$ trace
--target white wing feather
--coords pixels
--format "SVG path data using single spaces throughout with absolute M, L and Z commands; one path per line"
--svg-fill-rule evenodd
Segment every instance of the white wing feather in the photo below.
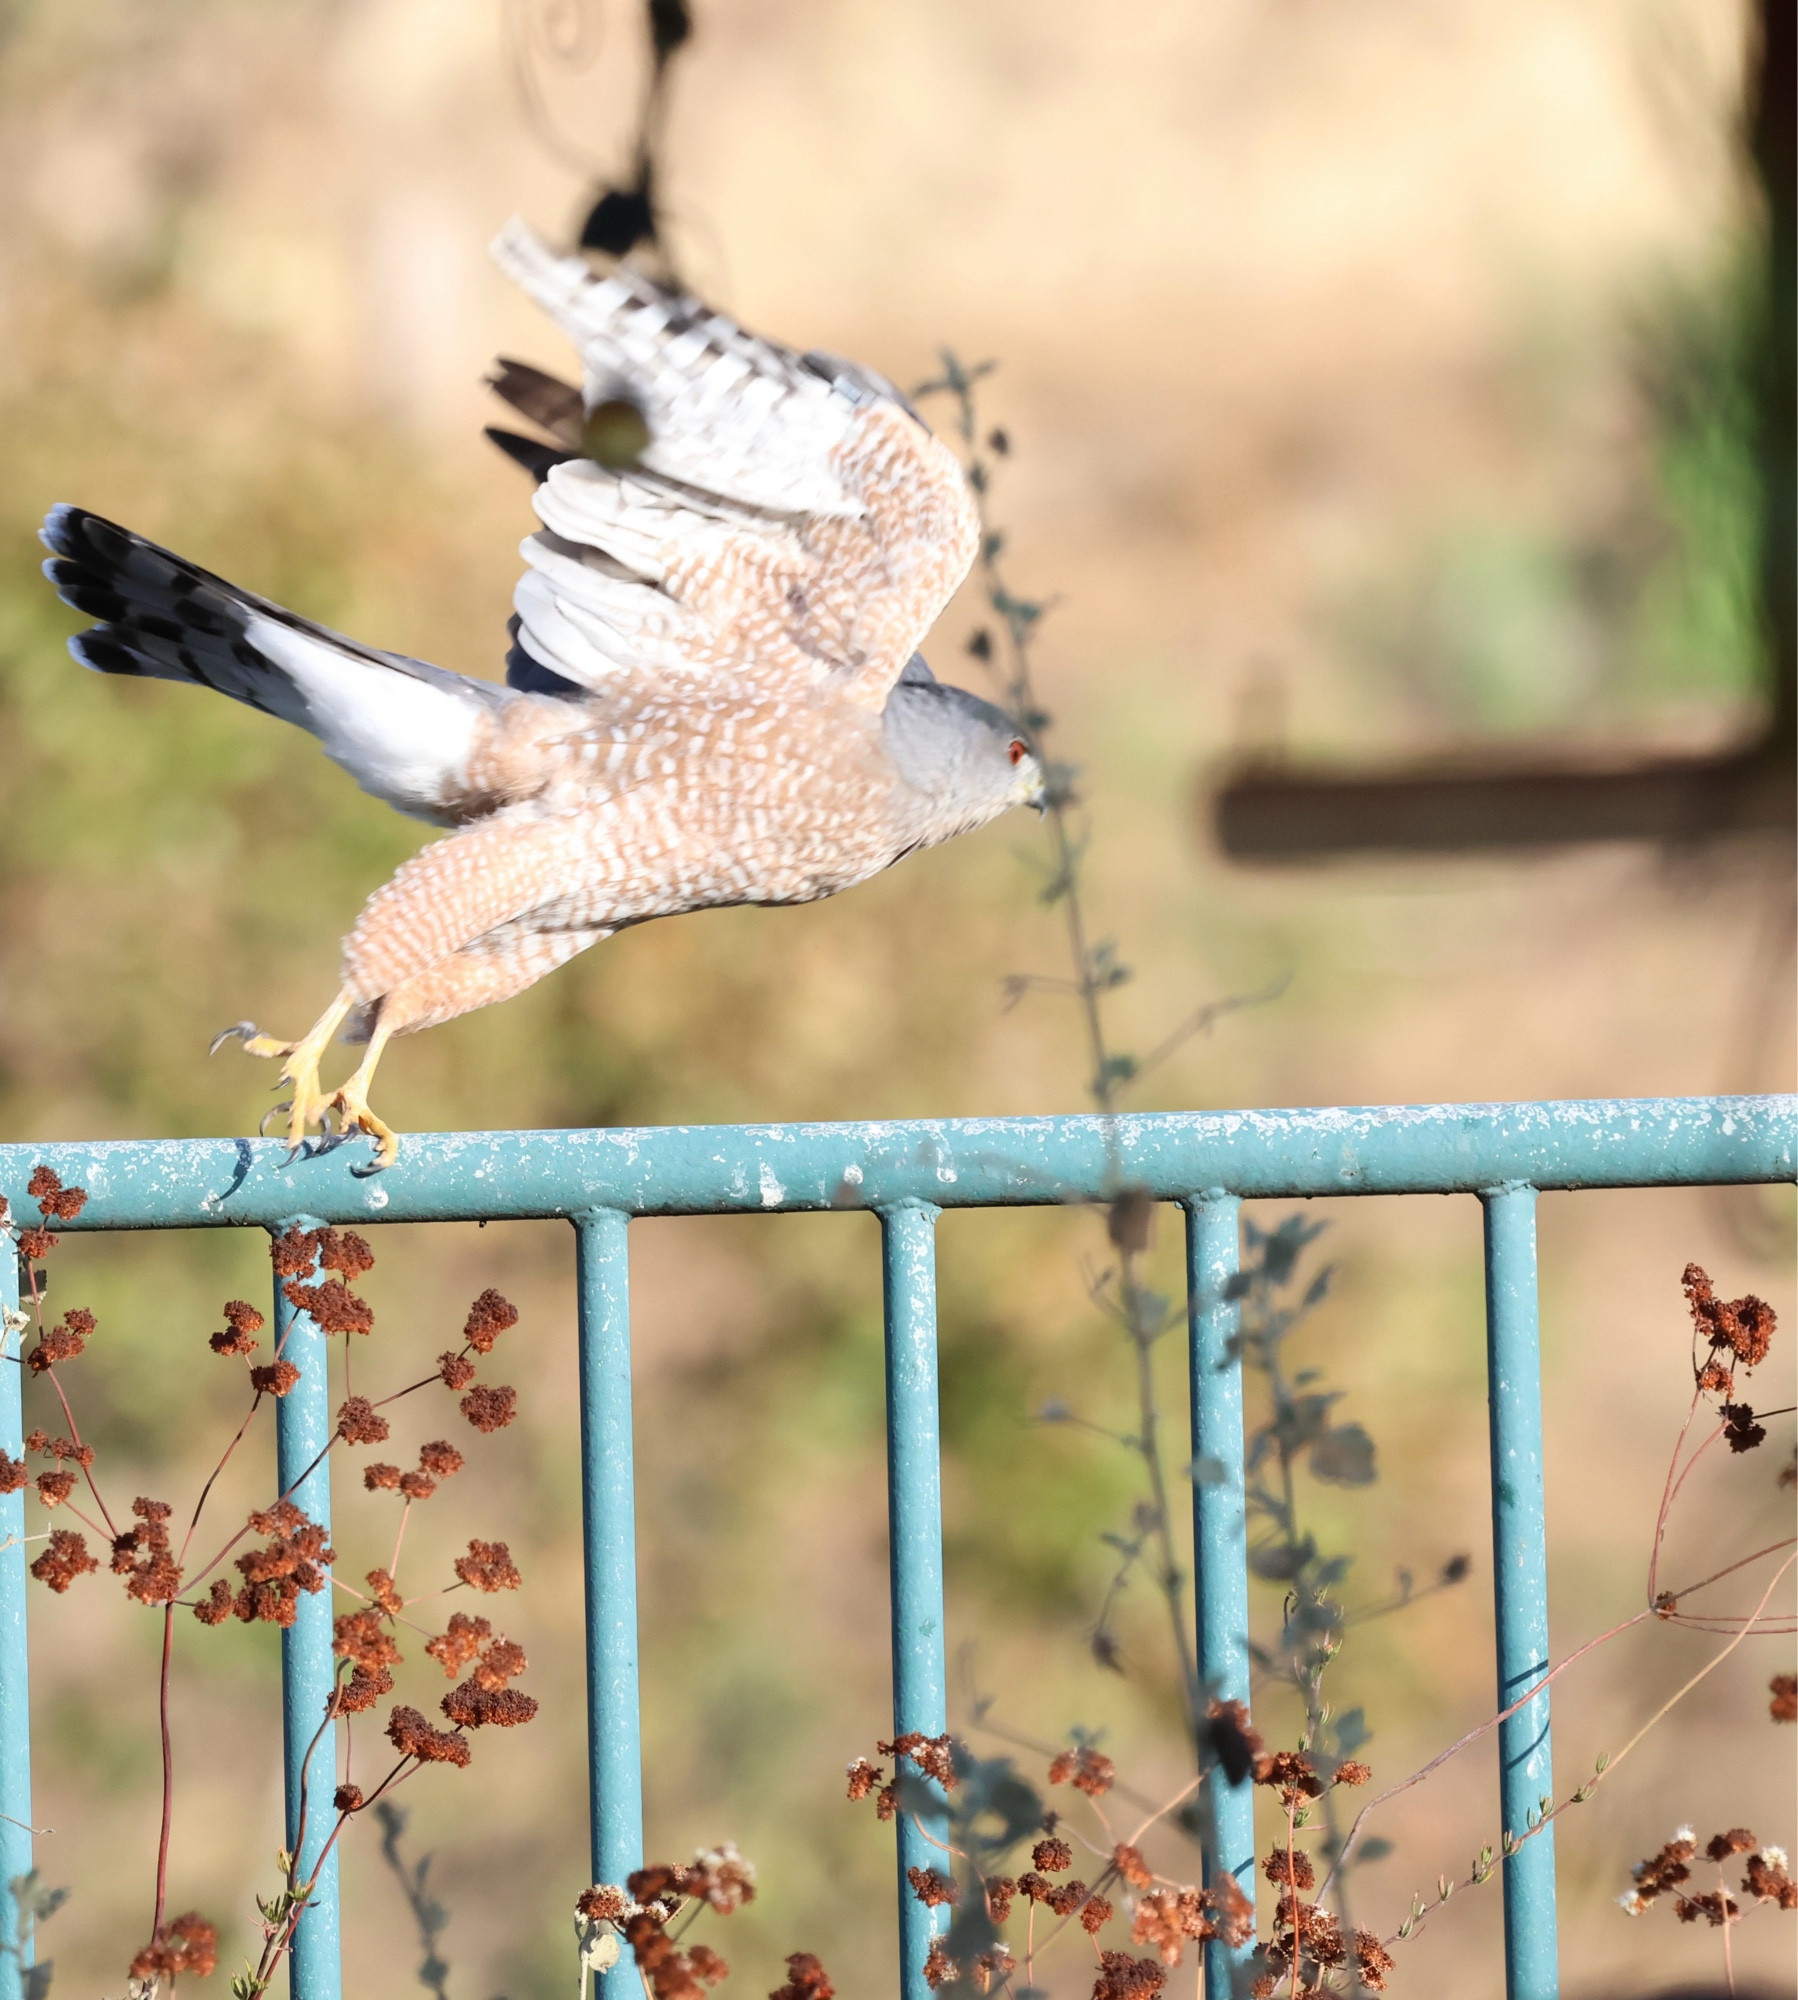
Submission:
M 643 682 L 698 681 L 787 693 L 826 687 L 876 709 L 973 559 L 979 525 L 958 464 L 886 382 L 849 364 L 791 353 L 628 267 L 601 278 L 581 258 L 557 256 L 515 220 L 492 245 L 496 261 L 554 318 L 581 351 L 586 405 L 626 396 L 643 410 L 651 439 L 637 466 L 621 472 L 578 457 L 553 466 L 533 502 L 546 530 L 523 544 L 527 572 L 514 595 L 522 650 L 550 672 L 601 695 Z
M 600 280 L 582 258 L 556 256 L 521 221 L 513 220 L 496 239 L 492 253 L 502 269 L 553 317 L 582 355 L 587 406 L 626 393 L 643 408 L 652 440 L 641 461 L 647 469 L 750 508 L 782 513 L 857 516 L 863 511 L 831 465 L 832 452 L 848 439 L 857 406 L 789 351 L 757 338 L 691 299 L 674 297 L 626 266 Z

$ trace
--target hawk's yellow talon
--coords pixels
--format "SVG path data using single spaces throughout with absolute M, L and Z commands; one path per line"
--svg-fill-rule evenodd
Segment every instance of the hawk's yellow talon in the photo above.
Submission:
M 399 1136 L 372 1112 L 368 1104 L 368 1090 L 381 1054 L 391 1034 L 377 1015 L 362 1062 L 354 1073 L 332 1097 L 331 1104 L 339 1114 L 344 1132 L 359 1128 L 376 1140 L 375 1158 L 370 1171 L 380 1171 L 392 1166 L 398 1157 Z
M 329 1112 L 333 1097 L 321 1088 L 318 1074 L 321 1058 L 354 1003 L 350 995 L 341 993 L 302 1039 L 289 1044 L 259 1032 L 244 1038 L 245 1051 L 253 1056 L 282 1059 L 279 1083 L 293 1086 L 287 1137 L 291 1151 L 297 1154 L 313 1127 L 330 1136 Z
M 250 1055 L 262 1058 L 280 1057 L 284 1059 L 294 1054 L 298 1045 L 291 1043 L 283 1043 L 273 1036 L 259 1033 L 244 1040 L 244 1051 Z
M 344 1135 L 356 1130 L 363 1131 L 376 1141 L 374 1168 L 384 1170 L 395 1163 L 399 1148 L 399 1136 L 371 1111 L 363 1094 L 347 1084 L 329 1102 L 340 1116 Z

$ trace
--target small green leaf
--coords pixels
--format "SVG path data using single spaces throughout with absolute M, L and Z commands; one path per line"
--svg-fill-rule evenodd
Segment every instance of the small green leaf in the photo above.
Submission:
M 1310 1468 L 1314 1476 L 1328 1483 L 1355 1486 L 1372 1484 L 1376 1478 L 1374 1441 L 1361 1425 L 1352 1423 L 1327 1429 L 1311 1443 Z
M 1335 1723 L 1336 1742 L 1342 1756 L 1347 1757 L 1369 1740 L 1370 1733 L 1366 1727 L 1364 1709 L 1358 1706 L 1342 1713 Z

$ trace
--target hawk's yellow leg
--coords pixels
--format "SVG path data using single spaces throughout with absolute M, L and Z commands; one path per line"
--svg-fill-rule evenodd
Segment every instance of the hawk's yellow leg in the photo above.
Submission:
M 376 1140 L 375 1169 L 391 1167 L 398 1156 L 399 1137 L 369 1109 L 367 1092 L 381 1054 L 393 1031 L 381 1016 L 377 1016 L 361 1064 L 329 1101 L 340 1114 L 344 1130 L 361 1129 Z
M 320 1062 L 335 1033 L 356 1003 L 354 996 L 342 990 L 301 1040 L 286 1044 L 267 1034 L 255 1034 L 244 1041 L 245 1052 L 262 1057 L 282 1058 L 281 1081 L 293 1086 L 288 1136 L 290 1146 L 297 1151 L 312 1126 L 323 1128 L 331 1100 L 319 1085 L 318 1072 Z

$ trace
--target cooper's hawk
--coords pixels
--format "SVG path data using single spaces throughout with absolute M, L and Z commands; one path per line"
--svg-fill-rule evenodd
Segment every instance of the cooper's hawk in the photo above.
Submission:
M 1000 709 L 934 679 L 915 649 L 971 565 L 980 528 L 959 464 L 888 382 L 850 363 L 777 347 L 628 267 L 598 276 L 583 260 L 557 257 L 516 222 L 494 244 L 496 259 L 559 323 L 582 353 L 583 391 L 505 362 L 494 384 L 567 447 L 501 438 L 540 477 L 503 687 L 359 644 L 259 598 L 91 514 L 60 506 L 46 519 L 47 573 L 67 603 L 102 622 L 69 642 L 76 660 L 101 672 L 198 682 L 311 731 L 364 789 L 412 815 L 456 830 L 415 855 L 368 901 L 345 945 L 341 991 L 306 1035 L 292 1043 L 240 1026 L 250 1051 L 282 1059 L 296 1149 L 312 1128 L 368 1131 L 387 1166 L 398 1140 L 368 1107 L 369 1082 L 386 1041 L 507 997 L 623 926 L 701 907 L 809 902 L 861 882 L 905 855 L 1043 799 L 1043 773 L 1027 742 Z M 368 1045 L 356 1072 L 334 1093 L 319 1083 L 319 1059 L 338 1033 Z M 619 422 L 636 433 L 623 454 L 607 445 Z

